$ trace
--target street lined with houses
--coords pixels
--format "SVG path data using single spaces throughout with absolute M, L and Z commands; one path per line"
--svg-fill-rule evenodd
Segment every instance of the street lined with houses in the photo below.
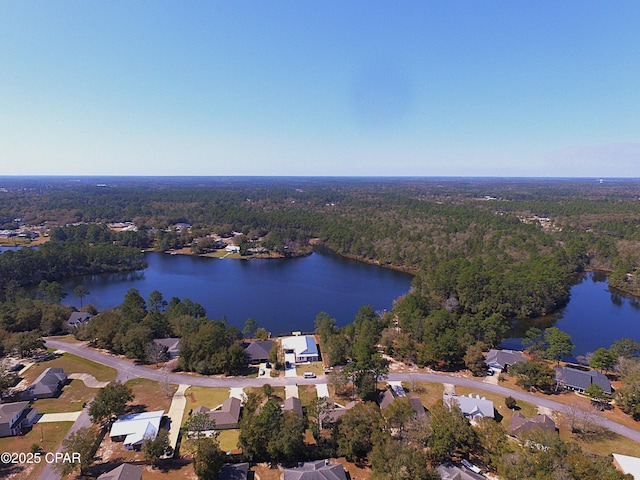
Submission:
M 145 378 L 161 382 L 169 382 L 181 385 L 209 387 L 225 387 L 229 388 L 260 387 L 267 383 L 273 386 L 295 386 L 301 384 L 326 385 L 326 379 L 323 375 L 316 378 L 306 378 L 299 376 L 270 377 L 264 376 L 255 378 L 233 377 L 205 377 L 189 374 L 168 373 L 133 364 L 129 361 L 94 350 L 84 345 L 49 339 L 46 342 L 47 347 L 62 350 L 114 368 L 118 371 L 117 380 L 125 381 L 134 378 Z M 390 382 L 415 382 L 438 383 L 468 387 L 500 395 L 505 397 L 510 396 L 518 400 L 528 402 L 539 407 L 562 413 L 574 413 L 576 409 L 571 406 L 540 396 L 490 383 L 463 377 L 437 373 L 404 373 L 398 372 L 387 375 Z M 594 423 L 632 440 L 640 443 L 640 431 L 631 428 L 603 417 L 591 415 Z M 296 369 L 288 369 L 294 373 Z

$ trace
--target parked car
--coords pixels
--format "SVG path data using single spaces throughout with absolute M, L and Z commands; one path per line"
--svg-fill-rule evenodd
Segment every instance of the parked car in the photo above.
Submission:
M 266 362 L 265 364 L 265 368 L 270 369 L 272 368 L 272 366 L 270 362 Z
M 259 369 L 259 375 L 261 376 L 265 375 L 265 370 L 263 369 Z

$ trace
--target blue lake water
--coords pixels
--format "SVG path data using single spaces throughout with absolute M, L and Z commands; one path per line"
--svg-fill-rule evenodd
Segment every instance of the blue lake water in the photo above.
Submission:
M 376 310 L 390 309 L 394 300 L 410 290 L 411 275 L 349 260 L 327 252 L 316 252 L 309 256 L 289 259 L 251 260 L 218 259 L 193 256 L 150 253 L 144 254 L 148 269 L 130 274 L 100 275 L 80 277 L 63 282 L 63 287 L 68 294 L 63 303 L 80 307 L 80 300 L 72 296 L 72 289 L 82 282 L 91 293 L 82 300 L 84 304 L 91 303 L 101 310 L 121 304 L 127 289 L 136 288 L 146 300 L 153 289 L 162 292 L 167 302 L 172 297 L 189 298 L 205 307 L 208 317 L 217 319 L 226 316 L 229 323 L 241 328 L 247 318 L 252 317 L 263 327 L 275 334 L 298 330 L 313 331 L 315 315 L 324 310 L 337 320 L 338 326 L 350 323 L 361 306 L 370 305 Z
M 606 275 L 601 272 L 589 272 L 575 277 L 570 300 L 567 306 L 555 314 L 532 320 L 522 320 L 517 322 L 514 336 L 519 337 L 530 327 L 535 326 L 541 329 L 554 326 L 570 334 L 576 347 L 572 355 L 573 359 L 588 352 L 592 352 L 601 347 L 608 348 L 616 340 L 626 336 L 640 342 L 640 299 L 609 289 Z M 511 338 L 502 344 L 509 348 L 522 349 L 520 338 Z

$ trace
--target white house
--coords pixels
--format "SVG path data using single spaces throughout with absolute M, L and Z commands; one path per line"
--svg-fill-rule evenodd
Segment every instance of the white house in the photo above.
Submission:
M 110 437 L 112 441 L 123 441 L 125 449 L 132 450 L 140 447 L 146 439 L 154 440 L 157 436 L 164 411 L 154 411 L 152 412 L 144 412 L 136 414 L 131 414 L 120 417 L 113 423 L 110 433 Z
M 319 355 L 314 336 L 307 336 L 301 335 L 299 336 L 282 337 L 281 344 L 287 362 L 289 357 L 290 358 L 294 359 L 295 363 L 313 362 L 319 360 Z
M 494 407 L 493 402 L 479 395 L 474 396 L 470 393 L 468 396 L 457 396 L 454 394 L 450 395 L 445 393 L 443 396 L 443 400 L 444 404 L 450 407 L 456 405 L 459 407 L 465 417 L 469 418 L 470 420 L 477 421 L 483 418 L 494 418 Z

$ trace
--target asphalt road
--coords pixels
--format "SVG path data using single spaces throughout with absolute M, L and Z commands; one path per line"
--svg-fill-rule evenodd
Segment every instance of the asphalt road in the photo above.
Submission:
M 267 383 L 276 386 L 285 385 L 326 383 L 326 379 L 323 375 L 313 379 L 305 379 L 301 377 L 281 377 L 273 378 L 269 377 L 247 378 L 225 377 L 206 377 L 181 373 L 168 373 L 133 364 L 129 361 L 118 358 L 112 355 L 99 352 L 80 344 L 69 343 L 55 340 L 46 340 L 47 347 L 62 350 L 114 368 L 118 371 L 117 380 L 124 381 L 134 378 L 147 378 L 153 380 L 194 386 L 215 387 L 242 387 L 261 386 Z M 556 411 L 569 414 L 576 413 L 576 409 L 546 397 L 539 397 L 528 393 L 481 381 L 437 373 L 390 373 L 387 380 L 394 381 L 444 383 L 468 387 L 497 394 L 503 396 L 508 396 Z M 588 412 L 582 412 L 592 421 L 614 432 L 640 443 L 640 431 L 628 427 L 598 415 Z

